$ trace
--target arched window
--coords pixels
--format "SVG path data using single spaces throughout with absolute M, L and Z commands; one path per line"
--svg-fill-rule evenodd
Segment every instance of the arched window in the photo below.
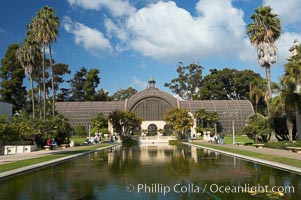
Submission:
M 157 135 L 157 126 L 154 124 L 150 124 L 148 127 L 148 135 L 154 136 L 152 135 Z
M 170 136 L 172 133 L 171 127 L 168 125 L 164 125 L 164 136 Z

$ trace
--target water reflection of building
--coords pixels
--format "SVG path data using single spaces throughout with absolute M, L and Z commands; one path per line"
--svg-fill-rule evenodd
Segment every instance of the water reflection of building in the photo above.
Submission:
M 256 171 L 254 167 L 254 163 L 242 161 L 242 160 L 234 157 L 224 156 L 219 153 L 205 149 L 187 146 L 183 147 L 164 145 L 148 146 L 146 145 L 133 148 L 120 148 L 108 154 L 108 162 L 109 166 L 117 163 L 121 167 L 129 164 L 131 168 L 138 169 L 134 172 L 140 175 L 140 172 L 144 166 L 148 166 L 157 167 L 162 170 L 169 170 L 176 175 L 182 175 L 194 177 L 194 179 L 223 181 L 226 180 L 233 180 L 240 181 L 239 177 L 247 178 L 251 178 L 255 175 Z
M 159 145 L 155 144 L 157 145 L 140 145 L 139 147 L 135 148 L 130 148 L 126 150 L 122 150 L 121 148 L 114 153 L 114 149 L 109 155 L 108 163 L 112 163 L 114 156 L 120 156 L 120 159 L 124 161 L 126 159 L 138 159 L 141 164 L 146 164 L 153 163 L 153 164 L 166 162 L 174 153 L 176 148 L 176 146 L 168 145 Z M 117 155 L 120 154 L 122 155 Z
M 170 135 L 171 131 L 170 128 L 163 119 L 166 112 L 168 110 L 175 107 L 188 110 L 191 116 L 199 109 L 204 109 L 210 112 L 217 112 L 219 117 L 219 127 L 222 132 L 227 133 L 232 130 L 232 121 L 234 121 L 236 132 L 239 133 L 241 128 L 244 126 L 246 118 L 251 114 L 254 113 L 253 107 L 250 101 L 246 100 L 181 100 L 172 96 L 168 93 L 160 90 L 156 87 L 156 83 L 153 78 L 149 80 L 147 89 L 140 92 L 125 100 L 117 101 L 79 102 L 56 102 L 56 110 L 68 118 L 73 126 L 84 125 L 87 130 L 91 119 L 101 112 L 106 115 L 108 115 L 115 110 L 123 110 L 136 113 L 135 114 L 143 119 L 142 126 L 136 131 L 147 130 L 148 135 L 157 135 L 160 129 L 164 130 L 164 135 Z M 192 137 L 196 135 L 195 126 L 196 128 L 196 119 L 195 123 L 191 130 L 188 130 Z M 230 116 L 233 111 L 237 113 L 236 117 L 231 118 Z M 111 125 L 110 127 L 111 131 L 112 131 Z

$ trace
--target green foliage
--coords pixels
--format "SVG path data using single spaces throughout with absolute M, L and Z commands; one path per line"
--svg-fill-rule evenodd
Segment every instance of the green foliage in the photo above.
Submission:
M 132 139 L 130 136 L 122 136 L 121 138 L 122 142 L 122 146 L 131 147 L 131 146 L 135 146 L 139 144 L 137 140 Z
M 17 140 L 19 136 L 18 137 L 18 133 L 15 130 L 11 123 L 9 123 L 8 118 L 6 115 L 0 115 L 0 155 L 2 151 L 3 152 L 4 145 L 8 144 L 10 142 Z
M 127 134 L 131 134 L 134 132 L 135 128 L 140 126 L 142 122 L 142 119 L 136 117 L 134 113 L 130 112 L 122 111 L 115 110 L 117 111 L 113 111 L 109 116 L 109 119 L 113 126 L 115 132 L 119 133 L 122 135 Z
M 204 109 L 198 109 L 194 114 L 195 119 L 196 117 L 197 123 L 196 131 L 200 133 L 204 133 L 204 131 L 210 131 L 212 134 L 214 131 L 214 126 L 218 121 L 218 114 L 215 112 L 209 112 Z
M 166 121 L 166 124 L 171 126 L 171 128 L 180 133 L 179 137 L 182 138 L 180 137 L 184 136 L 184 132 L 192 127 L 194 122 L 193 121 L 192 117 L 189 115 L 188 111 L 182 109 L 176 108 L 169 110 L 164 117 L 164 121 Z
M 213 69 L 210 70 L 210 74 L 206 75 L 203 80 L 199 92 L 199 99 L 206 100 L 224 100 L 239 99 L 237 100 L 244 99 L 249 99 L 250 84 L 254 79 L 263 80 L 260 74 L 254 72 L 250 70 L 245 70 L 241 71 L 234 69 L 225 68 L 221 70 Z
M 60 85 L 65 82 L 64 78 L 63 78 L 66 74 L 70 74 L 71 72 L 68 64 L 60 63 L 56 63 L 58 64 L 54 64 L 52 68 L 53 77 L 54 87 L 54 96 L 57 97 L 58 101 L 68 101 L 68 97 L 69 95 L 67 91 L 69 91 L 68 89 L 62 88 L 60 93 L 58 93 L 56 92 L 60 89 Z
M 82 137 L 87 136 L 87 133 L 84 126 L 80 125 L 76 127 L 74 131 L 75 135 L 78 136 Z
M 116 92 L 112 95 L 113 100 L 117 101 L 118 100 L 124 100 L 129 98 L 138 92 L 137 91 L 137 90 L 131 87 L 128 88 L 124 90 L 120 90 Z
M 96 117 L 91 120 L 92 128 L 96 130 L 96 132 L 100 132 L 101 129 L 109 127 L 108 126 L 108 118 L 106 116 L 105 117 L 103 113 L 98 113 Z
M 91 68 L 86 75 L 86 81 L 84 83 L 83 88 L 85 92 L 84 93 L 84 100 L 88 101 L 92 101 L 96 100 L 96 87 L 97 89 L 99 82 L 100 84 L 100 79 L 98 75 L 101 72 L 97 69 L 95 68 Z
M 180 140 L 169 140 L 169 145 L 178 145 L 182 143 L 182 141 Z
M 83 66 L 80 70 L 75 72 L 73 79 L 70 80 L 71 91 L 71 95 L 70 99 L 73 101 L 83 101 L 84 99 L 84 92 L 85 94 L 84 87 L 84 83 L 86 80 L 87 69 L 84 67 Z
M 254 14 L 250 17 L 253 21 L 253 23 L 249 24 L 247 27 L 247 33 L 249 37 L 252 44 L 257 45 L 262 42 L 267 42 L 267 43 L 271 42 L 273 43 L 280 37 L 281 31 L 281 27 L 280 20 L 276 14 L 271 13 L 271 9 L 272 10 L 270 6 L 261 6 L 256 9 Z
M 71 91 L 71 95 L 70 99 L 73 101 L 92 101 L 97 99 L 97 95 L 96 90 L 100 81 L 100 79 L 98 75 L 99 74 L 99 70 L 95 68 L 90 69 L 89 71 L 84 67 L 83 66 L 80 70 L 75 72 L 73 79 L 70 80 Z
M 26 100 L 26 90 L 24 86 L 23 85 L 23 80 L 25 76 L 24 71 L 20 63 L 15 56 L 17 51 L 19 47 L 17 44 L 12 44 L 10 45 L 9 45 L 5 54 L 5 57 L 1 60 L 0 75 L 1 82 L 0 93 L 0 101 L 1 101 L 13 104 L 13 110 L 16 111 L 22 110 L 23 107 Z
M 250 139 L 252 139 L 256 142 L 267 142 L 269 138 L 268 138 L 272 130 L 269 117 L 265 117 L 262 115 L 258 113 L 257 113 L 250 115 L 247 120 L 245 125 L 242 130 L 242 133 L 247 135 Z
M 265 146 L 269 148 L 282 149 L 287 150 L 286 146 L 287 147 L 301 147 L 301 142 L 299 141 L 292 143 L 294 142 L 290 142 L 287 140 L 283 141 L 277 142 L 273 142 L 265 144 Z
M 191 64 L 187 66 L 183 66 L 183 62 L 179 62 L 178 65 L 177 71 L 178 75 L 178 78 L 176 78 L 172 79 L 170 83 L 165 83 L 164 86 L 169 88 L 173 92 L 178 95 L 182 98 L 186 100 L 192 100 L 199 99 L 198 96 L 198 89 L 200 88 L 201 84 L 203 67 L 197 64 Z

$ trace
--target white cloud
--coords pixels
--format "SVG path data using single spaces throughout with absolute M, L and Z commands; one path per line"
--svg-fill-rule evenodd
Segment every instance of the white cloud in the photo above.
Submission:
M 65 30 L 70 33 L 74 35 L 75 39 L 75 43 L 84 47 L 86 50 L 95 55 L 97 55 L 101 52 L 106 51 L 112 51 L 112 48 L 109 40 L 104 37 L 104 36 L 99 30 L 91 28 L 82 24 L 81 23 L 72 21 L 70 17 L 64 17 L 63 24 Z
M 218 56 L 219 57 L 226 57 L 229 55 L 239 54 L 242 50 L 246 48 L 243 39 L 246 37 L 245 32 L 245 24 L 243 20 L 243 11 L 233 7 L 230 0 L 218 0 L 214 1 L 208 0 L 200 0 L 196 6 L 199 16 L 194 17 L 186 10 L 178 7 L 175 2 L 171 1 L 165 2 L 161 1 L 155 4 L 152 4 L 139 10 L 134 14 L 130 16 L 126 25 L 125 30 L 131 33 L 129 45 L 135 50 L 140 52 L 144 55 L 160 60 L 172 60 L 176 61 L 183 60 L 195 60 Z
M 287 26 L 297 22 L 299 22 L 301 21 L 299 13 L 301 13 L 301 5 L 300 0 L 264 0 L 263 3 L 263 5 L 267 6 L 268 4 L 273 9 L 272 12 L 279 15 L 280 18 L 283 25 L 283 26 Z
M 293 33 L 285 32 L 283 33 L 282 33 L 280 38 L 276 43 L 278 50 L 278 52 L 279 64 L 280 62 L 282 66 L 284 64 L 288 61 L 286 60 L 290 55 L 289 49 L 293 46 L 293 43 L 295 39 L 299 39 L 299 42 L 301 38 L 301 34 L 297 33 Z
M 132 83 L 130 84 L 133 88 L 137 88 L 139 90 L 143 90 L 147 88 L 147 83 L 146 81 L 142 81 L 136 77 L 133 77 L 132 79 Z
M 68 0 L 69 4 L 72 6 L 76 6 L 80 7 L 84 9 L 91 10 L 99 10 L 103 7 L 107 9 L 111 12 L 113 16 L 121 16 L 128 15 L 135 12 L 136 11 L 135 7 L 131 6 L 128 1 L 122 0 Z

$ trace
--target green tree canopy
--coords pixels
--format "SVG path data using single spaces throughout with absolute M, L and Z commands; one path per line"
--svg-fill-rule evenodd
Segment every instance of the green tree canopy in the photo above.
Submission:
M 275 45 L 275 41 L 280 37 L 281 31 L 281 27 L 280 20 L 277 15 L 272 13 L 272 9 L 268 6 L 261 6 L 256 9 L 254 14 L 252 14 L 250 18 L 254 21 L 247 26 L 247 34 L 249 37 L 251 44 L 257 48 L 258 63 L 263 67 L 265 67 L 266 71 L 267 86 L 268 92 L 268 97 L 272 97 L 271 83 L 270 67 L 272 64 L 276 63 L 277 57 L 276 55 L 277 49 Z
M 182 109 L 176 108 L 169 110 L 164 117 L 164 121 L 166 121 L 166 124 L 170 126 L 171 126 L 171 128 L 175 130 L 182 135 L 179 136 L 182 138 L 185 136 L 185 131 L 191 128 L 192 127 L 194 122 L 193 121 L 192 117 L 189 113 L 188 111 Z
M 15 55 L 19 47 L 17 44 L 12 44 L 8 46 L 8 47 L 4 57 L 1 61 L 0 74 L 0 79 L 2 79 L 1 83 L 0 92 L 0 101 L 11 103 L 13 106 L 13 110 L 21 110 L 23 107 L 26 101 L 26 97 L 27 93 L 25 88 L 23 85 L 23 80 L 25 76 L 24 70 Z
M 203 67 L 197 64 L 191 64 L 187 66 L 183 66 L 183 62 L 179 62 L 177 69 L 178 77 L 173 79 L 169 83 L 165 83 L 164 86 L 169 88 L 174 93 L 178 95 L 182 98 L 186 100 L 192 100 L 199 99 L 199 89 L 201 85 Z
M 138 92 L 137 91 L 137 90 L 131 87 L 130 87 L 126 89 L 123 89 L 119 90 L 112 95 L 113 100 L 124 100 L 129 98 Z

